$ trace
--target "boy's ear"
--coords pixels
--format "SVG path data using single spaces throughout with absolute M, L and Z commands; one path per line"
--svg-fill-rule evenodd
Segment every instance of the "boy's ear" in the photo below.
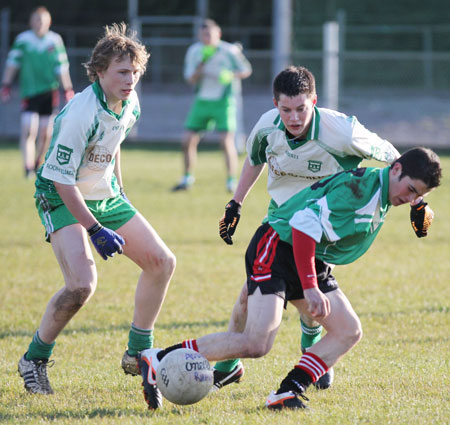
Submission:
M 391 166 L 391 171 L 393 176 L 400 176 L 402 172 L 402 164 L 398 162 L 395 162 L 393 166 Z

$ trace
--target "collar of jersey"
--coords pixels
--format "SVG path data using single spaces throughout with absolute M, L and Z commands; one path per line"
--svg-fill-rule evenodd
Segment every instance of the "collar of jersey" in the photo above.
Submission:
M 110 109 L 109 108 L 107 104 L 106 97 L 97 79 L 92 85 L 95 94 L 99 100 L 100 103 L 107 113 L 109 114 L 118 120 L 120 120 L 124 113 L 125 108 L 123 107 L 126 105 L 131 101 L 127 100 L 122 101 L 122 110 L 120 114 L 117 114 Z
M 319 128 L 320 118 L 320 114 L 318 109 L 315 105 L 312 118 L 310 128 L 309 126 L 308 132 L 305 138 L 301 140 L 294 139 L 296 138 L 289 139 L 286 132 L 286 128 L 279 114 L 273 123 L 279 128 L 278 129 L 285 132 L 286 136 L 286 140 L 292 150 L 294 150 L 304 145 L 308 142 L 312 140 L 318 140 Z

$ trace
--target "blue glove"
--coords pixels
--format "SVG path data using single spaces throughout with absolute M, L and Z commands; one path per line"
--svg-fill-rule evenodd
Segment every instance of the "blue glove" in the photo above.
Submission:
M 88 233 L 93 244 L 100 256 L 105 260 L 107 260 L 107 257 L 113 257 L 116 252 L 122 254 L 123 250 L 122 247 L 125 243 L 124 239 L 118 234 L 112 230 L 104 227 L 99 224 L 101 223 L 96 223 L 95 225 L 88 229 Z

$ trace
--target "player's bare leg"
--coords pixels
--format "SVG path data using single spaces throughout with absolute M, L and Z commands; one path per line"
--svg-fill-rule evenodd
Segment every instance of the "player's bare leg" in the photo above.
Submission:
M 214 367 L 214 381 L 213 390 L 220 389 L 225 386 L 234 383 L 239 383 L 244 375 L 244 366 L 238 357 L 237 359 L 233 359 L 217 362 Z M 232 314 L 229 321 L 228 332 L 236 332 L 243 333 L 245 328 L 247 319 L 248 293 L 247 284 L 245 281 L 244 284 L 237 300 L 233 308 Z
M 268 397 L 265 404 L 269 409 L 298 409 L 307 407 L 300 398 L 308 399 L 303 395 L 310 384 L 315 382 L 346 353 L 359 341 L 362 335 L 361 324 L 349 301 L 341 291 L 338 289 L 325 294 L 330 302 L 330 314 L 325 318 L 316 320 L 326 329 L 327 333 L 321 340 L 308 349 L 295 366 L 282 381 L 277 391 L 272 391 Z M 307 304 L 305 300 L 296 300 L 295 305 L 307 315 Z
M 201 138 L 199 133 L 191 131 L 186 131 L 183 137 L 182 147 L 183 149 L 183 156 L 184 174 L 182 178 L 178 184 L 172 188 L 173 191 L 186 190 L 191 187 L 195 180 L 193 173 L 197 160 L 197 148 Z
M 330 305 L 331 311 L 330 315 L 323 319 L 316 319 L 325 329 L 327 333 L 322 339 L 311 347 L 308 351 L 317 355 L 330 367 L 337 363 L 341 357 L 347 353 L 351 348 L 359 342 L 362 337 L 362 329 L 360 321 L 349 301 L 343 292 L 339 289 L 325 294 L 330 301 Z M 302 300 L 306 304 L 304 300 Z
M 236 176 L 238 161 L 238 157 L 236 148 L 235 143 L 235 137 L 234 132 L 221 132 L 221 144 L 224 151 L 225 160 L 227 173 L 227 190 L 230 192 L 234 192 L 236 185 Z
M 185 173 L 192 173 L 195 167 L 197 160 L 197 148 L 200 141 L 200 134 L 197 132 L 193 132 L 189 131 L 185 133 L 183 141 L 184 166 Z
M 270 351 L 282 319 L 284 300 L 278 296 L 271 294 L 263 295 L 258 288 L 252 295 L 248 297 L 248 311 L 246 324 L 243 332 L 226 332 L 210 334 L 197 339 L 198 351 L 210 361 L 217 360 L 221 360 L 240 357 L 245 358 L 253 358 L 262 357 Z
M 39 115 L 35 112 L 22 112 L 21 117 L 20 147 L 22 155 L 25 172 L 27 177 L 34 171 L 35 161 L 35 148 L 36 138 L 38 133 L 39 123 Z
M 141 372 L 138 361 L 139 353 L 153 346 L 153 329 L 168 289 L 169 283 L 176 267 L 176 258 L 146 219 L 138 212 L 134 217 L 116 231 L 126 240 L 123 248 L 124 254 L 137 264 L 142 270 L 135 293 L 135 306 L 133 320 L 129 336 L 128 347 L 123 356 L 121 364 L 125 373 L 137 376 Z M 156 386 L 149 385 L 144 388 L 145 397 L 150 406 L 155 409 L 162 405 L 162 397 Z
M 247 319 L 248 295 L 247 283 L 245 282 L 237 299 L 232 311 L 232 314 L 229 321 L 228 330 L 230 332 L 242 332 L 244 331 Z
M 53 123 L 54 115 L 49 116 L 40 116 L 39 123 L 39 132 L 36 145 L 36 153 L 34 167 L 36 171 L 42 163 L 49 146 L 52 134 L 53 128 Z
M 165 244 L 153 228 L 141 214 L 138 213 L 130 220 L 116 231 L 125 239 L 125 244 L 123 247 L 124 254 L 137 264 L 142 270 L 137 286 L 135 296 L 135 308 L 133 322 L 137 327 L 144 329 L 152 329 L 156 321 L 168 289 L 169 283 L 175 269 L 176 260 L 174 255 Z
M 39 328 L 39 337 L 46 343 L 52 343 L 71 319 L 93 294 L 97 283 L 97 273 L 94 260 L 85 229 L 79 224 L 73 224 L 62 228 L 51 234 L 51 243 L 64 277 L 65 286 L 54 295 L 48 304 Z

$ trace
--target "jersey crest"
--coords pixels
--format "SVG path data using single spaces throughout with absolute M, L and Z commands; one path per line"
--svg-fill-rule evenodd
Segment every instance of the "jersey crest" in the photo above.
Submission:
M 312 160 L 308 160 L 308 170 L 312 172 L 316 173 L 320 171 L 322 166 L 322 161 Z
M 69 163 L 71 155 L 73 151 L 74 150 L 58 143 L 57 148 L 57 160 L 60 165 L 65 165 Z

